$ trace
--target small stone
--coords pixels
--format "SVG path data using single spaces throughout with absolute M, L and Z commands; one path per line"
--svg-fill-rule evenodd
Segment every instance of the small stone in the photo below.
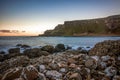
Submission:
M 120 75 L 115 75 L 113 78 L 113 80 L 120 80 Z
M 62 79 L 62 74 L 54 70 L 50 70 L 52 71 L 47 71 L 46 73 L 46 77 L 50 78 L 55 79 L 55 80 Z
M 111 76 L 109 77 L 116 75 L 117 73 L 117 69 L 115 67 L 111 67 L 111 66 L 107 68 L 106 68 L 104 72 L 106 73 L 106 76 Z
M 80 74 L 78 73 L 74 73 L 70 76 L 69 80 L 82 80 L 82 78 Z
M 45 69 L 45 65 L 39 65 L 39 70 L 40 72 L 44 72 L 46 68 Z
M 76 61 L 74 59 L 70 58 L 68 60 L 68 64 L 72 63 L 76 63 Z
M 108 56 L 102 56 L 101 59 L 103 61 L 108 61 L 110 58 L 110 56 L 106 55 Z
M 67 71 L 67 69 L 65 68 L 61 68 L 59 71 L 62 73 L 66 73 Z
M 93 59 L 87 59 L 89 60 L 85 61 L 85 66 L 89 68 L 96 68 L 97 66 L 97 64 L 95 60 Z
M 72 64 L 69 65 L 70 68 L 76 68 L 77 66 L 77 65 L 72 63 Z
M 59 66 L 55 63 L 49 63 L 49 67 L 53 70 L 58 70 L 59 68 Z

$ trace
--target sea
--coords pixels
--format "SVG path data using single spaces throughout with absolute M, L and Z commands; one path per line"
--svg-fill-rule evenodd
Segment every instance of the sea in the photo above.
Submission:
M 87 50 L 91 49 L 96 43 L 101 42 L 105 40 L 120 40 L 120 36 L 118 37 L 33 37 L 29 36 L 25 37 L 27 36 L 21 36 L 19 37 L 15 36 L 7 37 L 3 36 L 5 37 L 0 37 L 0 51 L 3 51 L 7 53 L 10 48 L 15 48 L 17 44 L 25 44 L 31 46 L 31 48 L 35 48 L 40 47 L 47 45 L 52 45 L 54 46 L 61 43 L 65 45 L 65 46 L 69 46 L 73 48 L 71 49 L 76 49 L 80 47 L 81 47 Z M 21 49 L 22 51 L 24 50 L 22 49 Z

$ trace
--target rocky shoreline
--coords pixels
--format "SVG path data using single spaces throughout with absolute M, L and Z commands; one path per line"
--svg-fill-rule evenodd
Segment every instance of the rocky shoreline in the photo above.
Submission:
M 50 45 L 47 45 L 40 48 L 27 49 L 22 53 L 20 53 L 20 49 L 18 48 L 11 49 L 9 50 L 9 54 L 4 54 L 4 52 L 1 52 L 0 55 L 0 80 L 120 80 L 120 40 L 107 40 L 109 41 L 105 41 L 97 43 L 93 48 L 88 51 L 80 49 L 80 48 L 77 50 L 71 50 L 70 47 L 65 48 L 64 44 L 59 44 L 54 47 Z M 19 44 L 17 46 L 26 48 L 30 47 L 27 45 L 23 45 Z

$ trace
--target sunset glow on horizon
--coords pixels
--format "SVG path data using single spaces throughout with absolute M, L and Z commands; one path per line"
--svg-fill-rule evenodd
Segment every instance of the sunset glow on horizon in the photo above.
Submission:
M 59 24 L 63 24 L 65 20 L 66 21 L 75 20 L 89 19 L 105 17 L 112 15 L 120 14 L 120 0 L 82 0 L 0 0 L 0 36 L 36 36 L 40 34 L 42 34 L 47 30 L 52 29 Z

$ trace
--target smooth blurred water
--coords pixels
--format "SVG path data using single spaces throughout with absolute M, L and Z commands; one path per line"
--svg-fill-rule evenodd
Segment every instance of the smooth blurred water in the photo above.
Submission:
M 0 51 L 8 49 L 12 47 L 14 47 L 18 44 L 26 44 L 34 47 L 37 46 L 51 45 L 55 46 L 57 44 L 62 43 L 66 45 L 68 45 L 74 48 L 81 47 L 87 47 L 85 46 L 93 47 L 96 43 L 106 40 L 120 40 L 120 37 L 0 37 Z

